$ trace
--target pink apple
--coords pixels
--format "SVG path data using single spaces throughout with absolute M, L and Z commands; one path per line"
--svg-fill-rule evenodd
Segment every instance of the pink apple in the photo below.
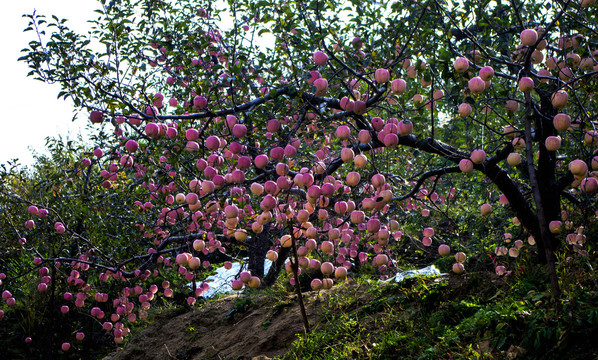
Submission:
M 355 101 L 355 102 L 353 111 L 358 115 L 362 115 L 366 113 L 367 107 L 365 102 L 360 100 Z
M 467 117 L 471 114 L 472 110 L 471 106 L 470 105 L 466 103 L 459 104 L 458 111 L 461 117 Z
M 344 125 L 340 125 L 335 131 L 335 135 L 338 139 L 345 140 L 349 138 L 351 134 L 351 132 L 348 126 Z
M 472 152 L 470 156 L 471 161 L 475 164 L 479 164 L 483 163 L 486 159 L 486 155 L 485 151 L 481 149 L 477 149 Z
M 450 248 L 449 246 L 445 244 L 441 244 L 438 248 L 438 251 L 439 255 L 444 256 L 448 256 L 450 253 Z
M 333 274 L 335 269 L 333 264 L 329 262 L 325 262 L 321 264 L 320 270 L 324 275 L 328 276 L 332 274 Z
M 473 77 L 473 78 L 469 80 L 469 87 L 470 91 L 474 94 L 481 94 L 485 89 L 485 85 L 486 87 L 485 81 L 483 80 L 479 77 Z
M 537 41 L 538 37 L 538 33 L 533 29 L 527 29 L 522 31 L 520 35 L 521 43 L 522 45 L 527 46 L 534 46 Z
M 405 80 L 401 79 L 396 79 L 391 82 L 391 90 L 394 94 L 399 95 L 405 92 L 406 88 L 406 84 Z
M 469 173 L 473 172 L 473 164 L 471 160 L 467 159 L 462 159 L 461 161 L 460 159 L 459 166 L 460 170 L 465 173 Z
M 468 70 L 469 68 L 469 61 L 464 57 L 458 57 L 454 62 L 454 67 L 457 72 L 462 73 Z
M 464 265 L 461 263 L 454 263 L 452 267 L 452 271 L 456 274 L 462 274 L 464 271 Z
M 545 142 L 545 146 L 548 151 L 557 151 L 561 146 L 561 138 L 558 136 L 550 136 L 546 138 Z
M 494 76 L 494 70 L 493 68 L 489 66 L 484 66 L 486 67 L 481 68 L 479 72 L 479 77 L 485 82 L 490 81 Z
M 327 63 L 328 59 L 328 57 L 324 52 L 320 51 L 316 51 L 313 55 L 313 60 L 315 64 L 319 66 L 323 66 Z
M 103 122 L 103 118 L 104 116 L 102 112 L 97 110 L 93 110 L 90 114 L 90 121 L 95 124 L 98 124 Z
M 564 108 L 567 104 L 568 100 L 568 95 L 566 91 L 562 90 L 557 90 L 559 91 L 554 92 L 551 97 L 552 106 L 558 109 Z
M 534 87 L 534 82 L 531 78 L 527 77 L 522 77 L 519 81 L 518 88 L 519 86 L 520 91 L 525 92 L 530 92 Z
M 269 161 L 269 159 L 267 155 L 262 154 L 257 156 L 256 157 L 254 161 L 256 167 L 261 169 L 265 168 Z
M 560 114 L 555 115 L 553 119 L 553 124 L 556 130 L 560 131 L 564 131 L 568 129 L 571 124 L 571 118 L 569 115 L 562 113 L 558 113 Z
M 310 285 L 313 290 L 317 290 L 321 289 L 323 284 L 321 279 L 316 278 L 311 281 Z
M 377 83 L 382 84 L 388 82 L 390 78 L 390 74 L 388 70 L 386 69 L 377 69 L 375 72 L 375 79 Z
M 598 181 L 596 178 L 592 177 L 586 177 L 588 178 L 584 178 L 581 182 L 581 188 L 584 193 L 589 194 L 595 194 L 598 189 Z

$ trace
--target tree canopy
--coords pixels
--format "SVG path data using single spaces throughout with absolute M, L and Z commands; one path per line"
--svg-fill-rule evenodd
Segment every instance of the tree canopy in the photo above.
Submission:
M 510 272 L 521 253 L 544 264 L 554 298 L 560 296 L 554 253 L 561 250 L 571 256 L 584 256 L 595 239 L 585 230 L 595 223 L 598 160 L 594 94 L 597 88 L 598 22 L 594 1 L 326 1 L 230 0 L 226 2 L 141 0 L 101 1 L 89 34 L 74 33 L 63 18 L 27 15 L 32 39 L 21 58 L 31 69 L 30 75 L 42 81 L 61 84 L 60 98 L 71 98 L 78 110 L 89 114 L 93 145 L 54 144 L 54 160 L 36 166 L 32 176 L 5 168 L 1 180 L 2 253 L 27 262 L 27 267 L 4 259 L 0 263 L 5 289 L 36 269 L 36 292 L 51 293 L 51 312 L 59 311 L 64 292 L 82 293 L 77 308 L 99 319 L 113 312 L 112 321 L 100 320 L 118 343 L 123 341 L 128 324 L 144 317 L 155 295 L 173 296 L 164 281 L 176 282 L 190 305 L 203 293 L 201 287 L 189 290 L 183 285 L 220 264 L 248 257 L 249 271 L 230 285 L 234 288 L 269 286 L 285 266 L 300 294 L 300 271 L 318 271 L 310 286 L 327 288 L 353 274 L 370 273 L 385 278 L 437 251 L 442 257 L 458 251 L 451 270 L 459 275 L 471 267 L 487 267 L 501 275 Z M 275 263 L 267 274 L 262 271 L 266 257 Z

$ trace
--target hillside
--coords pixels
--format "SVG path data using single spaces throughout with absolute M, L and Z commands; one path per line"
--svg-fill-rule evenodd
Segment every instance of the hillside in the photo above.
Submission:
M 261 359 L 273 358 L 294 359 L 314 358 L 321 359 L 388 359 L 393 358 L 444 359 L 549 359 L 563 357 L 574 359 L 598 359 L 598 344 L 592 341 L 598 334 L 597 300 L 596 289 L 587 292 L 588 297 L 574 302 L 567 300 L 562 302 L 564 313 L 548 299 L 547 293 L 534 288 L 534 274 L 510 279 L 500 278 L 493 274 L 480 272 L 459 276 L 452 275 L 433 278 L 412 278 L 399 283 L 382 283 L 360 279 L 337 286 L 328 291 L 306 293 L 306 304 L 312 333 L 305 337 L 295 295 L 287 295 L 283 288 L 219 298 L 195 309 L 180 309 L 156 315 L 152 325 L 133 337 L 132 341 L 122 349 L 108 356 L 103 360 L 132 359 Z

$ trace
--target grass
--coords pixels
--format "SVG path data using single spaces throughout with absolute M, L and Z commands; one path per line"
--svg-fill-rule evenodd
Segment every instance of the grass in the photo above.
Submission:
M 368 290 L 358 295 L 349 291 L 338 291 L 327 301 L 321 303 L 323 316 L 320 323 L 311 334 L 300 336 L 283 359 L 386 359 L 390 358 L 413 359 L 578 359 L 597 358 L 598 346 L 589 341 L 598 334 L 598 277 L 587 263 L 582 271 L 576 261 L 583 262 L 588 260 L 581 258 L 561 265 L 563 297 L 560 301 L 554 301 L 547 290 L 547 283 L 540 266 L 528 266 L 525 273 L 518 273 L 509 279 L 499 278 L 493 274 L 481 272 L 459 277 L 452 275 L 442 280 L 414 278 L 397 284 L 359 280 Z

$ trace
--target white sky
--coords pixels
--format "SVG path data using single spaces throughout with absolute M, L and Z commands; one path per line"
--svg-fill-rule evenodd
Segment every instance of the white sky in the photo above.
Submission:
M 32 152 L 45 153 L 45 137 L 71 134 L 72 139 L 84 130 L 87 120 L 82 118 L 72 122 L 73 112 L 73 104 L 56 98 L 60 88 L 57 84 L 52 86 L 26 77 L 29 68 L 23 63 L 17 62 L 20 52 L 34 36 L 34 32 L 21 32 L 27 25 L 27 19 L 20 16 L 26 13 L 31 14 L 35 8 L 38 14 L 51 15 L 69 19 L 69 27 L 79 32 L 86 32 L 88 28 L 86 20 L 94 17 L 93 10 L 98 8 L 96 0 L 17 0 L 3 3 L 0 15 L 0 32 L 3 36 L 2 52 L 0 58 L 0 67 L 3 71 L 3 84 L 0 88 L 0 97 L 4 102 L 1 118 L 2 129 L 0 133 L 0 165 L 17 157 L 23 165 L 31 164 L 33 160 Z
M 80 33 L 85 33 L 89 30 L 88 19 L 97 18 L 98 14 L 93 12 L 101 4 L 96 0 L 17 0 L 3 5 L 0 15 L 0 33 L 4 34 L 2 53 L 0 57 L 0 69 L 4 70 L 3 85 L 0 89 L 0 97 L 6 105 L 1 115 L 2 130 L 0 132 L 0 164 L 5 164 L 10 160 L 17 158 L 22 165 L 30 165 L 34 162 L 33 153 L 47 153 L 45 146 L 45 138 L 61 136 L 76 139 L 80 133 L 85 135 L 85 127 L 88 121 L 84 111 L 73 123 L 74 108 L 72 102 L 56 98 L 60 88 L 59 84 L 49 85 L 26 76 L 29 70 L 25 63 L 16 61 L 21 55 L 20 50 L 26 47 L 28 42 L 35 39 L 35 32 L 23 33 L 23 29 L 27 27 L 28 21 L 22 14 L 31 14 L 34 10 L 50 18 L 51 15 L 68 19 L 67 26 Z M 223 15 L 225 25 L 233 22 Z M 223 6 L 222 0 L 217 0 L 218 6 Z

